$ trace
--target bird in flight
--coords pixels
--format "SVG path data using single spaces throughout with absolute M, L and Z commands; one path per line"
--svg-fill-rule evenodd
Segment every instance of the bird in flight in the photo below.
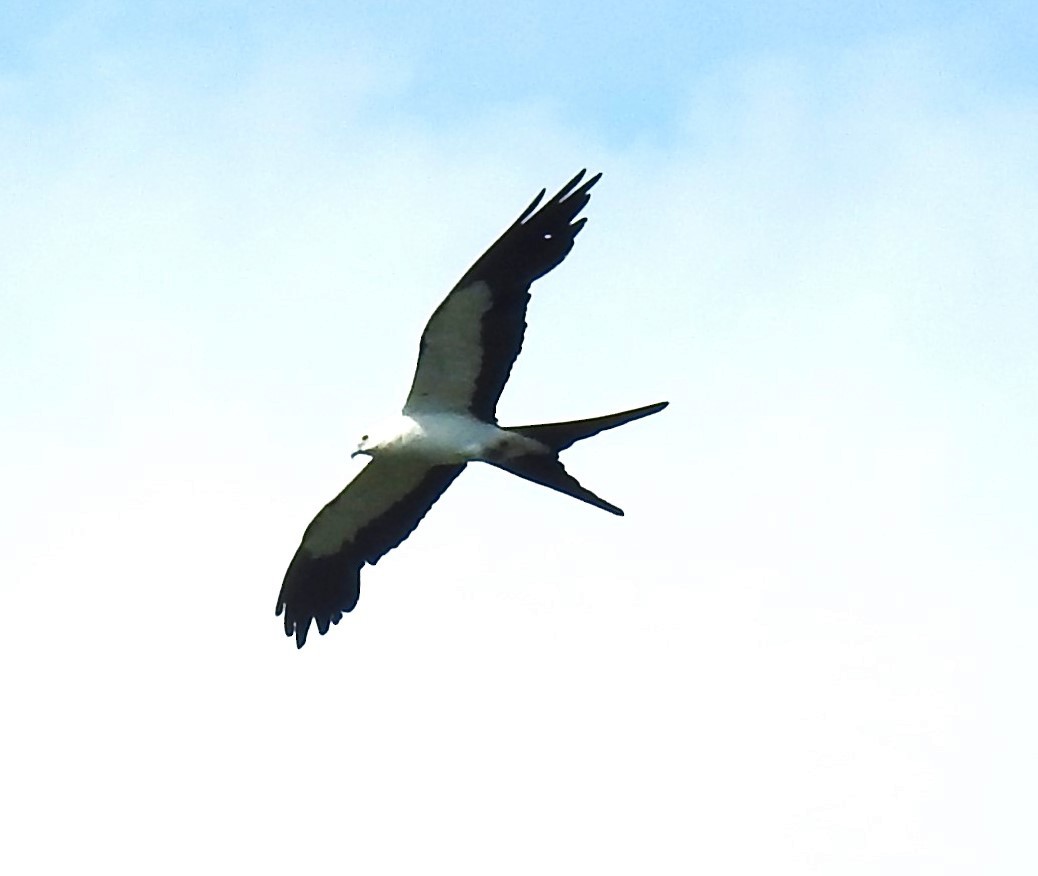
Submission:
M 468 463 L 482 461 L 620 516 L 622 510 L 589 491 L 564 469 L 558 454 L 577 441 L 663 410 L 667 401 L 605 416 L 558 423 L 510 427 L 498 425 L 495 408 L 523 342 L 531 284 L 560 264 L 570 251 L 587 218 L 575 219 L 590 200 L 590 191 L 602 174 L 584 180 L 583 170 L 541 207 L 544 189 L 499 239 L 476 261 L 433 313 L 422 334 L 414 380 L 400 416 L 362 436 L 355 453 L 371 457 L 369 464 L 311 521 L 287 570 L 277 602 L 276 615 L 284 614 L 285 632 L 302 648 L 313 621 L 322 635 L 355 607 L 359 597 L 360 571 L 403 542 Z

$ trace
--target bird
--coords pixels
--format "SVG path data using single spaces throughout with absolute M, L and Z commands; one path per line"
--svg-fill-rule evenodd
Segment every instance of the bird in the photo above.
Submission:
M 276 604 L 276 616 L 284 615 L 284 632 L 302 649 L 313 622 L 322 636 L 357 605 L 361 571 L 401 544 L 469 462 L 483 462 L 622 517 L 624 511 L 585 488 L 563 466 L 558 455 L 576 442 L 665 409 L 666 401 L 595 418 L 515 427 L 498 425 L 496 407 L 524 340 L 531 285 L 565 260 L 587 220 L 579 216 L 602 173 L 586 178 L 583 169 L 544 204 L 545 188 L 467 271 L 429 318 L 422 334 L 413 382 L 401 413 L 363 435 L 351 456 L 368 455 L 367 465 L 312 519 L 287 569 Z

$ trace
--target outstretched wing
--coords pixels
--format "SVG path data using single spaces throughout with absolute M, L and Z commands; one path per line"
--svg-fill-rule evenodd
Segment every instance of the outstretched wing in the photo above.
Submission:
M 284 614 L 286 636 L 295 635 L 298 648 L 305 643 L 312 620 L 322 635 L 356 605 L 359 595 L 359 574 L 364 563 L 374 564 L 384 555 L 406 539 L 431 507 L 463 469 L 464 465 L 431 465 L 421 460 L 381 456 L 372 460 L 342 492 L 322 509 L 306 529 L 301 543 L 287 570 L 276 607 L 276 615 Z
M 583 170 L 535 213 L 546 191 L 541 192 L 510 228 L 477 260 L 431 316 L 421 339 L 417 370 L 403 412 L 440 411 L 468 413 L 483 421 L 495 422 L 496 405 L 523 342 L 530 284 L 562 262 L 587 219 L 574 220 L 590 199 L 590 190 L 602 174 L 598 174 L 581 184 Z

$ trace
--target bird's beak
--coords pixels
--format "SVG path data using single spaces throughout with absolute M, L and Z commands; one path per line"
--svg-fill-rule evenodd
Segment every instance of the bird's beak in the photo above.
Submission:
M 350 458 L 352 459 L 359 455 L 363 452 L 358 449 L 351 453 Z

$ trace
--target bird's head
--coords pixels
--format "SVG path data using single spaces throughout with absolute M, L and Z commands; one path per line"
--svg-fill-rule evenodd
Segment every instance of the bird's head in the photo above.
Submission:
M 359 455 L 373 455 L 372 452 L 375 443 L 369 434 L 363 434 L 360 439 L 355 450 L 351 454 L 351 459 Z
M 361 455 L 376 456 L 379 452 L 392 449 L 403 442 L 408 437 L 410 428 L 413 424 L 405 418 L 396 417 L 391 420 L 379 424 L 367 433 L 361 436 L 356 448 L 351 454 L 351 458 Z

